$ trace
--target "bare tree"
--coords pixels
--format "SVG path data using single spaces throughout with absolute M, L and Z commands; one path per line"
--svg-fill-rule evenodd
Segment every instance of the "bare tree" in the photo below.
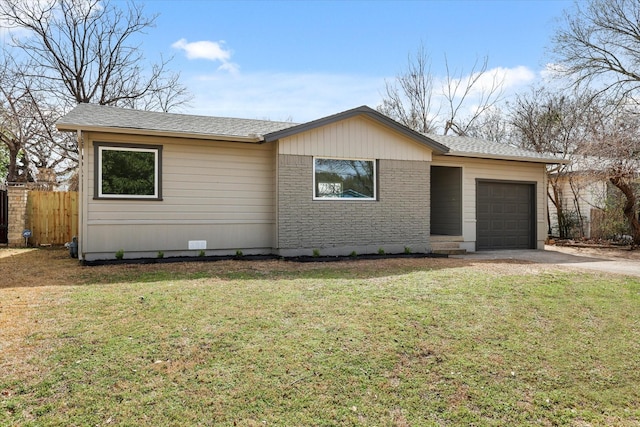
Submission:
M 8 160 L 6 180 L 12 182 L 29 180 L 29 169 L 28 160 L 25 156 L 25 152 L 28 141 L 36 134 L 39 125 L 35 120 L 33 112 L 34 103 L 31 94 L 28 89 L 23 89 L 17 86 L 15 76 L 10 74 L 5 67 L 0 73 L 0 141 L 5 148 L 8 155 Z
M 540 87 L 531 89 L 528 93 L 517 95 L 511 108 L 510 123 L 515 134 L 514 140 L 520 141 L 521 147 L 542 153 L 552 153 L 569 162 L 565 165 L 559 164 L 548 170 L 548 196 L 556 210 L 560 237 L 566 238 L 572 226 L 577 225 L 583 235 L 585 231 L 581 213 L 577 211 L 577 219 L 564 205 L 563 182 L 568 181 L 571 189 L 577 189 L 571 173 L 573 160 L 590 138 L 589 122 L 592 115 L 590 111 L 591 94 L 563 93 Z M 576 219 L 578 224 L 569 224 Z M 551 218 L 547 219 L 551 229 Z M 574 199 L 579 196 L 573 194 Z
M 488 109 L 467 126 L 466 133 L 467 136 L 494 142 L 518 145 L 513 139 L 513 132 L 508 119 L 508 110 L 504 107 L 496 106 Z
M 146 67 L 140 44 L 134 38 L 153 26 L 156 16 L 146 17 L 142 6 L 130 1 L 126 1 L 127 9 L 121 10 L 111 4 L 109 0 L 51 0 L 32 2 L 18 2 L 10 0 L 1 0 L 0 5 L 0 17 L 11 25 L 28 31 L 26 38 L 22 33 L 12 38 L 12 44 L 30 59 L 30 71 L 25 77 L 39 84 L 39 88 L 47 91 L 60 100 L 64 100 L 67 104 L 88 103 L 129 106 L 134 102 L 171 92 L 170 102 L 164 106 L 166 110 L 186 102 L 186 91 L 178 82 L 177 76 L 167 72 L 167 60 Z
M 637 90 L 640 86 L 640 72 L 637 67 L 640 62 L 640 3 L 636 0 L 590 0 L 586 2 L 575 2 L 575 11 L 566 12 L 564 18 L 564 26 L 558 29 L 553 39 L 553 51 L 563 74 L 572 78 L 575 85 L 587 86 L 592 90 L 597 88 L 599 92 L 609 92 L 613 90 L 624 95 Z
M 412 129 L 424 133 L 434 133 L 436 129 L 436 119 L 438 111 L 433 111 L 432 103 L 434 87 L 433 76 L 431 72 L 431 59 L 421 44 L 415 56 L 408 55 L 407 69 L 397 76 L 394 82 L 386 82 L 382 104 L 378 107 L 379 111 Z
M 3 95 L 5 99 L 23 99 L 26 93 L 35 104 L 32 114 L 42 125 L 26 153 L 38 167 L 55 167 L 62 174 L 75 164 L 77 149 L 71 139 L 56 132 L 54 125 L 57 118 L 79 103 L 92 103 L 125 107 L 169 111 L 182 105 L 190 99 L 186 90 L 179 82 L 179 74 L 171 73 L 167 68 L 169 61 L 162 59 L 157 64 L 146 64 L 138 38 L 154 25 L 156 16 L 146 17 L 142 6 L 127 0 L 125 9 L 120 9 L 107 0 L 50 0 L 28 1 L 0 0 L 0 19 L 15 29 L 5 59 L 5 64 L 14 68 L 15 85 Z M 10 156 L 17 154 L 10 149 Z
M 565 159 L 571 157 L 588 137 L 588 122 L 591 114 L 589 110 L 592 97 L 589 93 L 580 94 L 569 91 L 565 93 L 560 91 L 543 87 L 533 87 L 529 92 L 516 95 L 510 114 L 510 122 L 516 131 L 520 141 L 523 147 L 541 153 L 554 153 Z
M 610 182 L 622 192 L 626 199 L 624 213 L 629 223 L 635 245 L 640 245 L 640 226 L 637 215 L 638 187 L 633 184 L 638 178 L 640 150 L 638 146 L 637 136 L 639 111 L 635 102 L 640 86 L 640 73 L 637 68 L 640 63 L 640 3 L 636 0 L 590 0 L 585 3 L 576 3 L 575 11 L 565 13 L 563 28 L 559 28 L 554 38 L 554 52 L 564 75 L 573 78 L 575 87 L 588 87 L 602 97 L 596 101 L 603 107 L 602 98 L 608 103 L 593 120 L 593 139 L 588 149 L 592 153 L 597 153 L 605 159 L 600 166 Z
M 53 107 L 49 105 L 42 99 L 38 99 L 36 94 L 21 78 L 21 74 L 14 74 L 6 67 L 0 74 L 0 142 L 5 148 L 7 155 L 7 167 L 6 178 L 8 182 L 27 181 L 37 180 L 37 170 L 57 170 L 62 173 L 67 173 L 74 164 L 69 159 L 76 160 L 75 149 L 75 143 L 72 137 L 54 131 L 54 124 L 58 116 Z
M 463 71 L 453 74 L 445 55 L 445 63 L 447 71 L 446 82 L 443 91 L 447 106 L 447 114 L 444 131 L 445 136 L 451 131 L 460 136 L 466 136 L 482 115 L 491 110 L 502 98 L 504 80 L 499 77 L 497 73 L 488 73 L 488 60 L 486 56 L 481 63 L 476 60 L 469 74 L 465 75 Z M 477 102 L 470 114 L 463 116 L 460 110 L 468 103 L 470 96 L 477 94 Z M 482 86 L 486 82 L 490 84 L 486 86 Z
M 386 82 L 382 103 L 378 110 L 408 127 L 422 133 L 436 133 L 439 127 L 444 126 L 444 135 L 451 131 L 459 135 L 467 135 L 482 116 L 496 106 L 502 96 L 502 82 L 497 75 L 491 75 L 488 70 L 486 57 L 481 64 L 475 63 L 470 74 L 465 76 L 462 71 L 456 74 L 451 70 L 445 57 L 447 75 L 444 82 L 437 82 L 432 73 L 430 57 L 421 44 L 415 56 L 409 55 L 407 68 L 397 76 L 393 82 Z M 470 114 L 463 115 L 464 107 L 469 107 Z M 470 107 L 471 97 L 476 105 L 472 110 Z M 445 115 L 441 114 L 444 108 L 447 111 Z
M 593 136 L 590 142 L 584 146 L 584 151 L 597 158 L 598 168 L 611 184 L 621 192 L 625 200 L 622 207 L 624 215 L 628 223 L 634 246 L 640 245 L 640 220 L 639 216 L 640 208 L 639 204 L 640 178 L 640 136 L 637 131 L 640 127 L 640 106 L 635 100 L 627 98 L 626 102 L 606 103 L 600 103 L 599 114 L 591 116 L 591 128 Z

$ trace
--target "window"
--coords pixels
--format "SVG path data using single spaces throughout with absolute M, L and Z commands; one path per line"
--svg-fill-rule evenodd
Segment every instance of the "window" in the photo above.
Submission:
M 95 143 L 96 172 L 95 197 L 100 198 L 133 199 L 142 199 L 161 200 L 161 146 L 111 144 Z
M 359 160 L 316 158 L 314 160 L 314 199 L 344 199 L 375 200 L 376 196 L 376 172 L 375 161 L 371 160 Z

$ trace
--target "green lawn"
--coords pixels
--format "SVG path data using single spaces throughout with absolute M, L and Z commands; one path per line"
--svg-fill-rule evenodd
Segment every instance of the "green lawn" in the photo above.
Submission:
M 309 269 L 279 269 L 277 261 L 262 269 L 259 262 L 225 272 L 166 272 L 160 267 L 149 272 L 119 267 L 101 269 L 99 276 L 89 272 L 85 284 L 57 288 L 29 320 L 32 324 L 21 345 L 27 352 L 19 367 L 0 375 L 0 425 L 54 426 L 141 425 L 315 426 L 566 425 L 640 425 L 640 279 L 555 271 L 526 274 L 522 269 L 493 271 L 472 266 L 429 267 L 395 265 L 369 269 L 371 262 L 352 262 L 349 268 L 328 264 Z

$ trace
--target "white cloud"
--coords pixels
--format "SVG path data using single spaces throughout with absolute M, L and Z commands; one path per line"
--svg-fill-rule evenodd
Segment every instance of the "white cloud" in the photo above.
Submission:
M 240 67 L 236 64 L 231 62 L 232 51 L 224 48 L 225 41 L 216 42 L 212 41 L 203 41 L 189 42 L 184 38 L 183 38 L 171 44 L 173 48 L 182 50 L 185 52 L 188 59 L 203 59 L 212 61 L 221 62 L 219 69 L 231 72 L 237 72 Z
M 537 77 L 535 72 L 524 66 L 520 66 L 513 68 L 506 68 L 500 67 L 487 71 L 487 80 L 491 77 L 495 76 L 497 81 L 502 81 L 504 90 L 507 91 L 533 82 Z
M 231 55 L 230 51 L 226 50 L 222 47 L 223 42 L 201 41 L 188 43 L 186 39 L 182 38 L 171 45 L 174 48 L 184 50 L 188 59 L 206 59 L 216 61 L 227 61 L 230 59 Z
M 555 63 L 547 63 L 544 68 L 541 72 L 541 77 L 546 81 L 557 79 L 564 76 L 567 70 L 565 66 L 561 64 Z
M 461 96 L 464 92 L 468 83 L 477 78 L 477 80 L 474 84 L 469 93 L 469 97 L 478 97 L 500 86 L 503 93 L 508 93 L 534 81 L 537 77 L 535 72 L 524 66 L 519 66 L 512 68 L 498 67 L 487 70 L 478 77 L 477 73 L 473 75 L 464 75 L 457 79 L 452 79 L 452 86 L 459 85 L 457 95 Z M 447 81 L 443 77 L 440 82 L 442 93 L 445 93 Z
M 185 113 L 205 115 L 277 120 L 292 120 L 296 122 L 305 122 L 363 105 L 375 108 L 380 104 L 385 84 L 385 77 L 344 74 L 273 72 L 262 71 L 250 73 L 215 73 L 187 76 L 183 74 L 184 82 L 195 97 L 191 103 L 191 109 Z M 488 76 L 495 75 L 499 82 L 504 80 L 505 97 L 510 95 L 537 79 L 536 73 L 525 67 L 497 68 L 488 71 Z M 465 104 L 470 111 L 477 107 L 479 100 L 479 92 L 470 95 Z M 481 80 L 478 87 L 485 87 L 491 80 Z M 442 98 L 435 96 L 434 103 L 443 102 Z M 443 82 L 443 78 L 436 77 L 436 81 Z M 388 77 L 388 81 L 394 80 Z
M 217 69 L 227 71 L 234 74 L 239 72 L 239 68 L 238 64 L 230 62 L 223 62 L 223 64 Z
M 34 16 L 43 17 L 40 19 L 45 19 L 54 18 L 58 20 L 64 20 L 65 17 L 62 9 L 58 3 L 47 0 L 20 0 L 16 9 L 16 13 L 18 17 L 28 22 L 33 20 L 30 18 Z M 104 6 L 99 2 L 88 0 L 75 0 L 72 5 L 75 14 L 79 16 L 84 16 L 90 13 L 96 14 L 103 10 Z M 0 20 L 0 35 L 4 36 L 8 34 L 17 38 L 25 36 L 31 35 L 32 31 L 18 25 L 12 20 L 3 20 Z

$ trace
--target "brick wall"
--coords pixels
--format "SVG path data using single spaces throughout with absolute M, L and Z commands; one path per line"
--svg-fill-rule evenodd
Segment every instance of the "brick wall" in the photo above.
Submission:
M 8 216 L 9 221 L 8 226 L 8 245 L 12 247 L 25 246 L 25 240 L 22 234 L 28 222 L 27 213 L 28 188 L 17 186 L 8 186 L 8 205 L 9 209 Z
M 279 155 L 278 171 L 278 250 L 281 255 L 311 254 L 314 249 L 318 249 L 321 255 L 345 255 L 355 251 L 359 254 L 376 253 L 380 247 L 388 253 L 402 252 L 406 246 L 414 252 L 429 252 L 430 218 L 430 166 L 429 162 L 384 160 L 378 162 L 378 201 L 313 200 L 313 157 L 307 156 Z

